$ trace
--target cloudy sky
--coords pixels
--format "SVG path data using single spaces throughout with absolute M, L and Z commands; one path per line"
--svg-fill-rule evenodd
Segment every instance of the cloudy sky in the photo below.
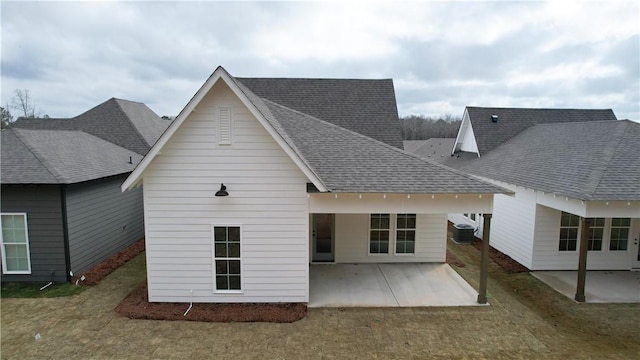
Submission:
M 112 97 L 144 102 L 160 115 L 176 115 L 219 64 L 233 75 L 251 77 L 392 78 L 395 84 L 399 115 L 420 114 L 428 116 L 462 115 L 465 106 L 611 108 L 619 118 L 640 119 L 640 1 L 578 2 L 388 2 L 179 2 L 13 2 L 1 1 L 1 105 L 9 104 L 15 89 L 29 89 L 38 109 L 52 117 L 72 117 Z

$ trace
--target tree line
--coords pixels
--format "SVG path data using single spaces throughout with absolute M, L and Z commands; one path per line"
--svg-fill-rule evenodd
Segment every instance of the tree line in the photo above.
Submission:
M 448 114 L 437 118 L 424 116 L 425 115 L 411 115 L 400 118 L 402 135 L 404 140 L 426 140 L 432 138 L 455 138 L 462 120 L 461 117 Z
M 16 89 L 10 103 L 7 103 L 4 107 L 0 106 L 0 117 L 2 128 L 9 127 L 11 123 L 21 117 L 28 118 L 48 118 L 49 116 L 38 110 L 36 106 L 29 90 L 25 89 Z

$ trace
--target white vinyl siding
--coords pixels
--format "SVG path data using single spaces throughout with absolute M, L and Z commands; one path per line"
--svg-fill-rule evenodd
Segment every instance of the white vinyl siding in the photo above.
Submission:
M 536 219 L 535 242 L 533 257 L 533 266 L 530 270 L 577 270 L 578 266 L 578 251 L 558 251 L 558 235 L 560 227 L 561 211 L 537 204 Z M 632 257 L 628 251 L 609 251 L 609 243 L 611 218 L 605 218 L 604 235 L 601 251 L 589 251 L 587 261 L 587 270 L 630 270 Z M 631 219 L 630 224 L 631 231 L 639 231 L 640 225 L 640 219 Z M 577 247 L 579 247 L 580 231 L 578 233 L 578 242 Z
M 27 217 L 26 213 L 1 213 L 0 218 L 1 231 L 0 240 L 2 255 L 2 265 L 3 273 L 8 274 L 31 274 L 31 269 L 28 232 L 27 223 Z
M 416 214 L 415 247 L 415 253 L 410 256 L 403 254 L 396 254 L 390 251 L 389 255 L 383 257 L 369 255 L 369 231 L 370 214 L 335 214 L 335 263 L 361 263 L 384 262 L 430 262 L 443 263 L 446 258 L 447 214 Z
M 490 231 L 490 244 L 498 250 L 508 255 L 521 264 L 530 269 L 532 265 L 532 254 L 534 230 L 534 223 L 536 219 L 536 211 L 535 196 L 533 192 L 525 190 L 516 192 L 515 196 L 499 195 L 494 196 L 494 207 Z M 557 231 L 555 237 L 557 242 Z
M 308 302 L 308 200 L 306 190 L 307 178 L 224 82 L 219 81 L 197 106 L 197 110 L 190 114 L 146 170 L 144 177 L 146 241 L 149 300 L 153 302 L 189 302 L 193 291 L 193 302 Z M 242 294 L 215 293 L 213 246 L 211 224 L 242 224 Z M 231 108 L 233 119 L 233 146 L 222 146 L 211 139 L 217 139 L 216 113 L 219 108 Z M 214 197 L 222 182 L 226 185 L 229 197 Z
M 219 145 L 232 145 L 232 140 L 233 133 L 232 129 L 233 127 L 232 118 L 232 109 L 229 107 L 223 107 L 218 109 L 219 131 Z

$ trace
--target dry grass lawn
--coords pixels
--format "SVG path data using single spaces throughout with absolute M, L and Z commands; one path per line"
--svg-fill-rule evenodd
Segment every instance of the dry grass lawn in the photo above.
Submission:
M 103 280 L 100 284 L 72 297 L 37 299 L 1 299 L 1 359 L 106 359 L 189 359 L 213 358 L 218 359 L 303 359 L 307 358 L 368 359 L 408 358 L 481 359 L 640 359 L 640 307 L 636 304 L 579 304 L 561 296 L 527 273 L 509 274 L 494 265 L 490 268 L 489 289 L 491 307 L 422 308 L 310 309 L 305 319 L 292 323 L 203 323 L 178 321 L 131 320 L 117 315 L 113 310 L 124 297 L 144 279 L 144 255 L 140 255 Z M 450 244 L 450 251 L 467 266 L 454 269 L 477 288 L 479 253 L 471 246 Z M 42 336 L 38 341 L 33 337 L 38 333 Z

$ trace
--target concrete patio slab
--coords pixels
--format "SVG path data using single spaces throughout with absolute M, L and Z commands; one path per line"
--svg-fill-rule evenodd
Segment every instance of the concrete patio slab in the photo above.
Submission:
M 477 306 L 477 292 L 465 281 L 447 264 L 314 264 L 310 266 L 310 292 L 309 307 L 411 307 L 434 306 Z
M 588 271 L 586 275 L 585 295 L 587 303 L 640 303 L 640 272 L 624 271 Z M 577 277 L 577 271 L 534 271 L 533 275 L 567 297 L 574 299 L 576 291 Z

